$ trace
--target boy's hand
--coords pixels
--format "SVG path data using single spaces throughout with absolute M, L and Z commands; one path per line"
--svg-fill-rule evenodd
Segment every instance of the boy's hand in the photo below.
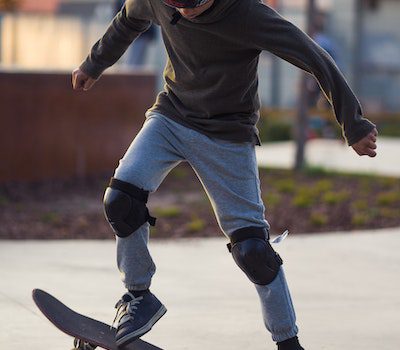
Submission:
M 362 139 L 356 143 L 352 145 L 352 147 L 358 155 L 363 156 L 363 155 L 367 155 L 370 157 L 375 157 L 377 154 L 375 150 L 377 148 L 376 143 L 378 133 L 376 129 L 376 128 L 366 136 Z
M 96 80 L 92 78 L 78 68 L 76 68 L 72 73 L 72 85 L 74 90 L 82 90 L 86 91 L 90 89 L 94 84 Z

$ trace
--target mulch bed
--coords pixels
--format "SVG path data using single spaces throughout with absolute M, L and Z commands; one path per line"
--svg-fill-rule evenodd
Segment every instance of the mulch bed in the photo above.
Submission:
M 263 198 L 267 208 L 266 215 L 275 235 L 288 228 L 292 234 L 311 233 L 364 229 L 369 229 L 400 226 L 400 179 L 384 177 L 347 175 L 326 173 L 317 169 L 296 173 L 284 170 L 260 169 Z M 110 174 L 108 174 L 76 181 L 51 181 L 36 183 L 5 184 L 0 186 L 0 239 L 111 239 L 114 235 L 103 216 L 102 197 Z M 151 237 L 162 238 L 221 236 L 221 234 L 208 199 L 200 183 L 190 168 L 183 164 L 176 168 L 166 179 L 157 192 L 151 195 L 149 203 L 150 212 L 158 218 L 156 227 L 151 229 Z

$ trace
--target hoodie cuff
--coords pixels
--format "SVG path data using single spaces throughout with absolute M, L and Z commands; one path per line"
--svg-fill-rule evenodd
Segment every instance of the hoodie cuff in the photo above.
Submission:
M 104 69 L 100 69 L 91 63 L 88 56 L 88 58 L 80 65 L 79 69 L 88 75 L 92 78 L 96 80 L 99 78 L 102 73 L 103 73 Z
M 349 146 L 351 146 L 359 141 L 369 134 L 375 127 L 376 129 L 376 125 L 371 122 L 367 119 L 361 117 L 357 124 L 352 126 L 349 130 L 345 130 L 344 135 L 346 139 Z

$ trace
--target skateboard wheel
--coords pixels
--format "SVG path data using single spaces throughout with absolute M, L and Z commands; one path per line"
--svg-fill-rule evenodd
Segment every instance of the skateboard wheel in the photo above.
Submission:
M 74 341 L 74 349 L 72 350 L 93 350 L 97 347 L 94 345 L 77 338 L 75 338 Z

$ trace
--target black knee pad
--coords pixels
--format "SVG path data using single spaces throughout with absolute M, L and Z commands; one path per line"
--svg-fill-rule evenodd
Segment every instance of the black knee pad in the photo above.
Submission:
M 113 178 L 112 177 L 109 186 L 105 191 L 104 200 L 104 209 L 105 215 L 116 235 L 120 237 L 127 237 L 135 231 L 147 221 L 154 227 L 156 219 L 150 215 L 146 205 L 149 192 L 141 189 L 129 183 Z
M 274 251 L 268 240 L 268 236 L 266 231 L 264 228 L 254 227 L 249 227 L 236 230 L 231 237 L 231 243 L 227 245 L 236 263 L 252 282 L 259 285 L 267 285 L 275 279 L 283 262 L 279 255 Z

